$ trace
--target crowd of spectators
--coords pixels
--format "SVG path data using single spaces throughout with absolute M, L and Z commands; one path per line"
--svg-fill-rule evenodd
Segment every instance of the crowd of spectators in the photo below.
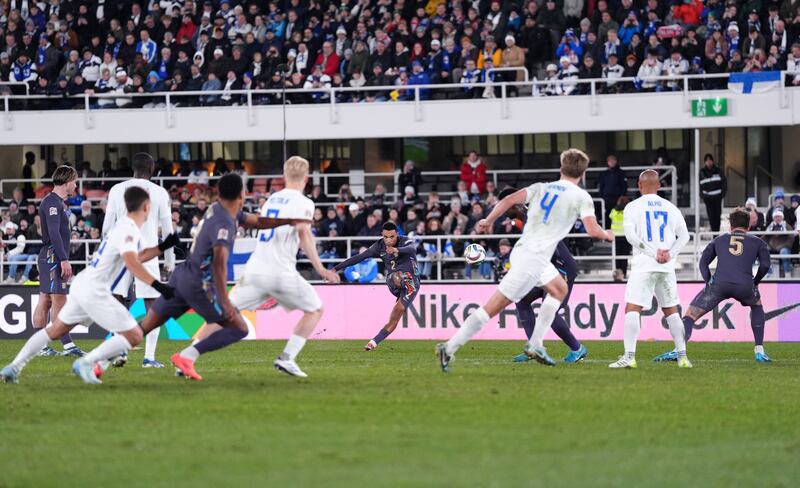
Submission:
M 500 218 L 496 222 L 492 233 L 508 235 L 508 240 L 487 239 L 476 234 L 475 224 L 487 215 L 502 195 L 492 179 L 487 179 L 487 165 L 474 150 L 464 158 L 458 180 L 452 187 L 452 196 L 442 197 L 434 190 L 420 197 L 420 187 L 425 184 L 424 177 L 412 161 L 405 162 L 398 179 L 404 193 L 396 199 L 389 195 L 385 186 L 379 183 L 365 196 L 355 196 L 348 183 L 342 184 L 336 197 L 328 197 L 319 185 L 308 185 L 307 194 L 316 204 L 312 228 L 317 237 L 355 237 L 349 249 L 345 241 L 318 241 L 319 253 L 324 259 L 339 260 L 380 238 L 382 224 L 390 220 L 397 225 L 399 234 L 415 238 L 421 275 L 426 278 L 438 276 L 438 266 L 442 266 L 443 278 L 452 279 L 478 277 L 499 279 L 507 269 L 508 255 L 525 222 L 517 216 Z M 248 178 L 240 162 L 231 164 L 219 159 L 212 164 L 173 165 L 159 159 L 155 176 L 180 176 L 181 180 L 171 180 L 165 183 L 171 197 L 173 230 L 186 240 L 194 237 L 205 211 L 216 199 L 213 175 L 234 171 Z M 31 241 L 41 240 L 41 225 L 34 196 L 43 194 L 29 186 L 14 188 L 9 200 L 0 199 L 0 229 L 6 242 L 2 244 L 8 282 L 25 281 L 35 264 L 40 244 Z M 130 165 L 121 157 L 117 167 L 112 169 L 110 161 L 104 161 L 102 170 L 95 172 L 88 161 L 78 165 L 81 178 L 109 178 L 83 184 L 84 192 L 70 198 L 72 234 L 71 259 L 85 262 L 94 252 L 97 243 L 85 244 L 77 241 L 85 239 L 96 240 L 101 237 L 105 206 L 103 195 L 115 182 L 111 178 L 130 178 Z M 745 204 L 752 216 L 752 231 L 788 231 L 793 233 L 765 237 L 772 254 L 799 254 L 796 225 L 800 212 L 800 195 L 787 196 L 779 188 L 767 213 L 761 213 L 751 198 Z M 630 250 L 621 231 L 625 205 L 631 196 L 629 182 L 614 155 L 606 157 L 607 170 L 598 179 L 599 195 L 608 203 L 606 223 L 617 235 L 617 253 L 625 256 Z M 282 188 L 282 181 L 277 177 L 264 189 L 250 190 L 245 207 L 254 212 L 262 206 L 271 192 Z M 466 266 L 460 258 L 466 246 L 474 242 L 482 244 L 491 259 L 478 267 Z M 591 247 L 591 240 L 586 238 L 570 238 L 567 243 L 574 255 L 585 255 Z M 354 282 L 380 278 L 376 271 L 369 267 L 352 274 Z M 783 258 L 773 271 L 781 276 L 792 275 L 793 262 Z M 627 259 L 617 260 L 618 276 L 621 280 L 627 272 Z M 186 244 L 177 248 L 179 258 L 184 257 Z M 574 233 L 583 233 L 581 222 L 577 220 Z M 255 236 L 242 230 L 240 236 Z M 96 198 L 87 199 L 90 191 Z
M 648 76 L 786 70 L 788 84 L 800 85 L 800 3 L 796 0 L 765 1 L 759 0 L 532 0 L 528 1 L 468 0 L 346 0 L 326 1 L 274 0 L 267 2 L 231 0 L 3 0 L 0 12 L 0 80 L 28 83 L 31 94 L 50 95 L 59 99 L 32 101 L 31 107 L 68 109 L 84 102 L 65 95 L 113 93 L 114 97 L 92 99 L 96 108 L 155 106 L 164 103 L 164 97 L 133 97 L 129 94 L 218 90 L 224 92 L 181 99 L 182 105 L 235 105 L 244 100 L 232 90 L 303 88 L 308 92 L 290 94 L 288 102 L 325 102 L 330 92 L 314 90 L 329 87 L 353 87 L 360 91 L 337 94 L 343 102 L 401 100 L 413 97 L 413 85 L 456 83 L 464 86 L 442 93 L 421 89 L 421 97 L 473 98 L 497 96 L 496 88 L 472 86 L 481 81 L 524 81 L 523 71 L 497 72 L 492 68 L 526 68 L 531 75 L 554 82 L 536 93 L 551 95 L 579 94 L 587 89 L 574 80 L 605 77 L 611 80 L 599 88 L 604 92 L 673 90 L 681 88 L 681 83 L 651 81 Z M 725 88 L 725 79 L 693 80 L 692 89 Z M 255 104 L 282 103 L 281 93 L 255 96 Z M 641 82 L 613 82 L 623 76 L 639 76 Z M 396 86 L 389 90 L 370 89 L 379 86 Z

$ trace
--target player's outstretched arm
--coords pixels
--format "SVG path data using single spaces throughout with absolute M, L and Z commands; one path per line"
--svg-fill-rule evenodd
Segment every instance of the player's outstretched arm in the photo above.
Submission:
M 507 196 L 497 203 L 490 213 L 485 219 L 481 219 L 476 225 L 476 231 L 479 233 L 487 233 L 498 218 L 506 213 L 511 208 L 516 205 L 526 204 L 527 198 L 527 189 L 521 189 L 512 194 Z
M 589 215 L 581 218 L 582 223 L 583 223 L 587 233 L 591 237 L 598 240 L 609 241 L 609 242 L 614 240 L 614 236 L 613 232 L 604 230 L 598 223 L 596 217 L 593 215 Z
M 711 274 L 709 266 L 716 258 L 716 251 L 714 242 L 709 243 L 702 253 L 699 263 L 699 271 L 704 282 L 708 283 L 711 278 Z
M 160 282 L 160 280 L 154 277 L 145 269 L 140 260 L 139 255 L 141 254 L 134 251 L 128 251 L 121 254 L 126 267 L 133 275 L 135 277 L 141 281 L 148 284 L 159 292 L 166 298 L 170 298 L 175 295 L 173 288 L 165 284 Z M 158 249 L 156 247 L 148 249 Z
M 374 245 L 369 248 L 363 252 L 351 257 L 333 267 L 333 271 L 339 271 L 348 267 L 359 263 L 369 258 L 377 257 L 377 253 L 372 249 L 375 247 Z
M 266 217 L 255 214 L 245 214 L 243 226 L 246 228 L 254 228 L 262 230 L 265 229 L 270 229 L 286 225 L 295 225 L 301 223 L 311 223 L 311 220 L 305 219 L 291 219 Z
M 337 272 L 325 268 L 321 261 L 317 251 L 315 239 L 311 231 L 311 227 L 309 223 L 301 223 L 296 225 L 299 237 L 301 248 L 311 262 L 314 269 L 322 278 L 331 283 L 340 283 L 340 278 Z
M 140 262 L 146 262 L 163 254 L 168 250 L 171 249 L 180 242 L 179 237 L 177 233 L 172 233 L 165 238 L 162 242 L 155 246 L 141 250 L 138 254 L 138 258 Z

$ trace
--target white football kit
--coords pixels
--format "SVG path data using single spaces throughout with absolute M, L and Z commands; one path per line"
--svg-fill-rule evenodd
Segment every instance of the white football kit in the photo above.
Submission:
M 94 322 L 110 332 L 120 333 L 137 327 L 137 322 L 124 305 L 113 296 L 112 289 L 123 280 L 131 275 L 125 266 L 122 254 L 129 252 L 139 253 L 142 238 L 139 227 L 126 215 L 118 220 L 114 228 L 110 230 L 97 249 L 89 266 L 75 276 L 70 287 L 66 303 L 57 317 L 66 324 L 71 325 L 82 323 L 86 324 Z
M 535 183 L 526 189 L 527 195 L 526 202 L 528 209 L 527 220 L 521 237 L 516 244 L 510 255 L 511 268 L 500 283 L 498 289 L 504 296 L 513 302 L 518 302 L 535 286 L 542 286 L 559 274 L 550 261 L 557 245 L 572 229 L 577 219 L 595 215 L 593 202 L 590 196 L 585 190 L 566 180 L 560 180 L 549 183 Z
M 243 277 L 231 291 L 230 296 L 231 303 L 240 310 L 252 310 L 258 308 L 267 298 L 272 297 L 286 310 L 300 309 L 305 312 L 313 312 L 322 309 L 322 302 L 315 290 L 296 270 L 297 255 L 299 248 L 299 236 L 296 227 L 286 225 L 275 228 L 259 231 L 256 247 L 247 263 Z M 272 195 L 262 207 L 260 213 L 263 217 L 312 220 L 314 211 L 314 203 L 300 192 L 292 189 L 284 189 Z
M 103 224 L 104 237 L 114 225 L 117 220 L 127 215 L 124 197 L 125 191 L 133 185 L 144 189 L 148 192 L 151 204 L 151 209 L 146 220 L 141 229 L 142 247 L 147 248 L 157 246 L 159 242 L 159 226 L 164 237 L 172 233 L 172 223 L 169 193 L 164 188 L 148 180 L 137 178 L 118 183 L 109 191 L 106 215 Z M 154 299 L 161 295 L 150 286 L 136 279 L 135 284 L 136 298 Z M 114 288 L 113 293 L 120 296 L 127 297 L 133 277 L 129 274 Z M 160 279 L 158 258 L 154 258 L 142 265 L 154 277 Z M 174 269 L 174 251 L 170 249 L 164 252 L 165 264 L 168 269 Z
M 625 302 L 649 309 L 654 294 L 661 308 L 673 307 L 679 304 L 679 299 L 675 268 L 676 258 L 689 239 L 687 227 L 682 213 L 669 201 L 654 194 L 640 196 L 625 207 L 623 221 L 626 238 L 632 247 L 631 271 L 629 275 L 625 293 Z M 657 249 L 664 249 L 669 251 L 672 260 L 666 263 L 658 263 L 656 259 Z

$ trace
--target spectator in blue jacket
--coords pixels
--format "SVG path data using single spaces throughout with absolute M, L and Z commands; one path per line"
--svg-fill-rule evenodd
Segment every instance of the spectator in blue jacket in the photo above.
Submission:
M 616 155 L 608 155 L 606 160 L 608 169 L 600 174 L 598 184 L 599 196 L 605 201 L 605 219 L 607 223 L 610 222 L 609 217 L 611 210 L 613 210 L 619 197 L 627 195 L 628 184 L 626 176 L 623 170 L 619 167 Z
M 427 85 L 431 84 L 430 76 L 425 72 L 421 62 L 415 60 L 412 64 L 413 73 L 409 78 L 408 86 L 420 85 Z M 430 97 L 430 88 L 421 88 L 419 91 L 421 100 L 428 100 Z

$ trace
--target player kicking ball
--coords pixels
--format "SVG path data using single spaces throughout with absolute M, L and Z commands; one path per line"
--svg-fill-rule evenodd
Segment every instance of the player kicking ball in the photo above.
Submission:
M 396 301 L 390 313 L 388 321 L 373 339 L 368 342 L 364 348 L 366 352 L 374 349 L 394 331 L 403 315 L 418 293 L 420 288 L 420 282 L 416 260 L 416 243 L 407 237 L 399 237 L 396 224 L 392 222 L 387 222 L 383 224 L 381 233 L 382 237 L 365 251 L 349 258 L 335 266 L 333 270 L 337 272 L 370 258 L 379 258 L 383 261 L 386 278 L 386 283 L 392 295 L 396 297 Z
M 531 289 L 531 284 L 545 285 L 540 282 L 549 275 L 551 279 L 540 310 L 539 323 L 524 349 L 525 354 L 545 365 L 554 366 L 554 362 L 547 353 L 543 343 L 543 339 L 568 292 L 567 286 L 550 260 L 558 244 L 569 232 L 578 218 L 582 220 L 588 234 L 594 238 L 610 241 L 614 238 L 612 232 L 603 230 L 598 224 L 594 212 L 594 204 L 589 194 L 578 185 L 588 166 L 589 158 L 583 151 L 569 148 L 560 155 L 561 179 L 550 183 L 536 183 L 501 200 L 486 218 L 477 223 L 477 231 L 487 233 L 497 219 L 515 205 L 528 205 L 528 217 L 522 236 L 516 244 L 510 256 L 511 268 L 488 301 L 469 316 L 456 334 L 447 343 L 437 344 L 436 350 L 441 370 L 447 372 L 456 352 L 481 330 L 486 323 L 510 304 L 521 301 Z
M 735 299 L 743 306 L 750 307 L 751 325 L 755 341 L 755 361 L 760 362 L 772 362 L 766 353 L 763 344 L 764 337 L 765 315 L 757 286 L 770 269 L 770 258 L 768 246 L 762 239 L 748 234 L 750 214 L 744 208 L 736 208 L 729 215 L 731 231 L 716 238 L 704 249 L 699 264 L 699 269 L 706 286 L 692 301 L 683 321 L 685 340 L 690 338 L 696 321 L 698 320 L 724 300 Z M 678 351 L 674 350 L 654 358 L 655 362 L 679 360 Z M 716 258 L 717 262 L 716 270 L 712 278 L 709 266 Z M 752 268 L 756 260 L 759 266 L 754 278 Z
M 676 259 L 682 248 L 689 242 L 689 234 L 682 214 L 671 202 L 658 196 L 657 192 L 660 187 L 659 174 L 653 170 L 645 170 L 639 175 L 638 186 L 642 196 L 625 206 L 623 224 L 627 241 L 631 244 L 633 252 L 631 271 L 625 290 L 626 311 L 624 321 L 624 355 L 608 367 L 616 369 L 637 367 L 635 356 L 637 340 L 640 330 L 640 314 L 643 308 L 650 307 L 654 294 L 663 312 L 674 342 L 680 368 L 692 368 L 686 354 L 683 323 L 678 312 L 679 299 L 675 268 Z
M 303 220 L 294 226 L 284 226 L 259 232 L 256 248 L 247 263 L 243 277 L 230 292 L 230 300 L 233 306 L 240 310 L 255 310 L 266 300 L 272 298 L 287 311 L 302 310 L 303 314 L 288 341 L 284 350 L 274 363 L 275 368 L 292 376 L 308 377 L 294 361 L 323 315 L 322 302 L 315 290 L 296 270 L 298 249 L 301 249 L 310 260 L 315 271 L 328 282 L 339 283 L 338 273 L 325 268 L 319 257 L 310 224 L 314 211 L 314 203 L 302 193 L 308 181 L 309 164 L 307 160 L 298 156 L 293 156 L 284 163 L 284 174 L 286 188 L 270 196 L 260 210 L 262 217 L 277 217 Z M 197 339 L 202 339 L 220 327 L 216 324 L 206 324 Z
M 159 245 L 139 251 L 141 236 L 140 229 L 147 219 L 150 209 L 150 201 L 147 191 L 138 187 L 130 187 L 124 194 L 127 216 L 120 218 L 98 248 L 90 265 L 76 276 L 70 288 L 66 303 L 50 326 L 34 334 L 26 343 L 13 362 L 0 371 L 0 376 L 6 383 L 17 383 L 19 374 L 28 362 L 51 340 L 58 339 L 68 333 L 77 324 L 94 322 L 116 335 L 73 363 L 71 370 L 87 384 L 101 384 L 94 370 L 96 362 L 125 353 L 142 340 L 142 332 L 133 316 L 111 293 L 112 283 L 130 273 L 138 279 L 148 284 L 166 297 L 172 297 L 173 289 L 148 273 L 142 263 L 160 255 L 179 241 L 177 235 L 172 234 Z

